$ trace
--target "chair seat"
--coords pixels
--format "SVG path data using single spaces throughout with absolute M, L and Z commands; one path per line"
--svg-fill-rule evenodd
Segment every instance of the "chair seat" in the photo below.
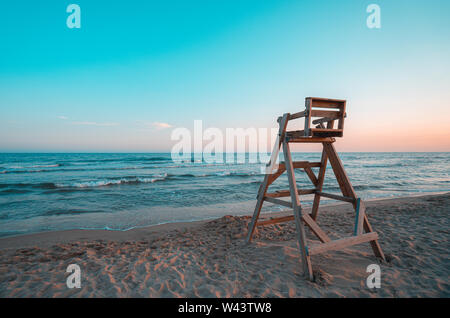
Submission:
M 314 137 L 342 137 L 343 135 L 343 129 L 336 129 L 316 128 L 313 128 L 309 129 L 309 134 L 305 136 L 304 130 L 300 130 L 292 131 L 287 132 L 287 136 L 290 138 Z
M 336 129 L 316 128 L 312 128 L 308 130 L 310 131 L 309 135 L 312 137 L 342 137 L 343 135 L 343 129 Z

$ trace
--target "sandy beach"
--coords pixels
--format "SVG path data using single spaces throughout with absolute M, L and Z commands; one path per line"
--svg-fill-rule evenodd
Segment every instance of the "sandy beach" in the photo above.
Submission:
M 216 220 L 185 223 L 174 223 L 126 231 L 80 230 L 49 232 L 0 239 L 0 297 L 7 297 L 450 297 L 449 229 L 450 193 L 445 194 L 367 201 L 367 212 L 374 228 L 380 236 L 380 243 L 389 261 L 381 264 L 381 289 L 366 288 L 366 266 L 378 262 L 368 244 L 357 245 L 345 250 L 313 256 L 314 283 L 302 277 L 299 251 L 296 243 L 294 222 L 259 227 L 251 244 L 244 244 L 250 216 L 225 216 Z M 351 232 L 354 212 L 348 203 L 320 208 L 319 223 L 331 238 L 339 238 Z M 78 264 L 81 269 L 81 289 L 69 289 L 66 285 L 66 269 L 69 264 Z M 308 231 L 308 240 L 314 237 Z

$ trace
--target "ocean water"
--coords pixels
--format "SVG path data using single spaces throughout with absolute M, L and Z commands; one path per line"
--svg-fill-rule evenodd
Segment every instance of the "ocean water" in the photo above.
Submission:
M 252 214 L 259 185 L 263 178 L 260 164 L 239 163 L 229 164 L 210 164 L 203 162 L 173 162 L 169 153 L 133 154 L 72 154 L 0 154 L 0 236 L 6 236 L 52 230 L 80 229 L 98 229 L 125 230 L 138 227 L 170 222 L 199 220 L 218 217 L 229 214 Z M 450 153 L 339 153 L 357 194 L 364 199 L 378 198 L 444 191 L 450 191 Z M 324 187 L 325 192 L 340 194 L 331 167 L 328 166 Z M 294 160 L 320 161 L 320 153 L 293 153 Z M 297 170 L 298 184 L 299 189 L 313 188 L 304 171 Z M 272 185 L 273 190 L 287 189 L 287 178 L 284 174 Z M 277 211 L 284 209 L 267 203 L 262 212 Z M 304 196 L 301 201 L 306 205 L 311 204 L 312 196 Z M 246 154 L 236 154 L 242 159 Z

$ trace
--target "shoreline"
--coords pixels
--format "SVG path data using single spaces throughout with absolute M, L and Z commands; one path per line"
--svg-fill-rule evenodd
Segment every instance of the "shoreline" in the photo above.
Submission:
M 213 221 L 221 218 L 212 217 L 207 219 L 188 221 L 176 221 L 138 227 L 122 230 L 100 229 L 73 229 L 65 230 L 45 231 L 33 233 L 8 236 L 0 238 L 0 249 L 11 248 L 22 248 L 37 245 L 47 247 L 54 243 L 69 243 L 73 241 L 106 240 L 111 240 L 124 241 L 140 237 L 144 239 L 146 234 L 162 233 L 168 231 L 187 229 Z M 421 193 L 404 196 L 398 196 L 387 198 L 376 198 L 365 200 L 366 204 L 370 204 L 370 202 L 380 202 L 394 200 L 413 198 L 419 198 L 449 194 L 450 192 L 444 191 L 440 192 L 433 192 L 425 194 Z M 327 209 L 344 205 L 348 205 L 349 203 L 331 200 L 332 203 L 321 203 L 320 207 Z M 285 211 L 278 211 L 280 212 L 261 213 L 260 218 L 265 219 L 269 213 L 272 216 L 283 216 L 291 214 Z M 232 216 L 239 217 L 251 216 L 253 214 L 240 214 Z M 303 209 L 308 212 L 312 207 L 308 206 Z
M 352 246 L 338 251 L 331 251 L 312 256 L 313 282 L 304 279 L 294 221 L 257 227 L 251 244 L 246 244 L 245 240 L 251 216 L 226 216 L 211 220 L 167 224 L 126 231 L 80 230 L 49 232 L 0 239 L 0 297 L 203 297 L 403 297 L 450 297 L 450 269 L 448 265 L 450 246 L 450 191 L 444 194 L 407 197 L 366 202 L 367 214 L 372 226 L 379 236 L 379 242 L 386 256 L 387 262 L 381 262 L 374 255 L 369 243 Z M 325 205 L 320 211 L 317 220 L 323 231 L 333 240 L 352 235 L 355 215 L 351 204 Z M 371 289 L 366 285 L 367 267 L 373 264 L 379 265 L 381 272 L 381 289 Z M 66 284 L 68 278 L 67 267 L 72 264 L 79 265 L 81 272 L 81 288 L 69 289 Z M 308 228 L 306 234 L 307 245 L 311 246 L 319 242 Z M 290 212 L 278 212 L 269 216 L 286 215 Z

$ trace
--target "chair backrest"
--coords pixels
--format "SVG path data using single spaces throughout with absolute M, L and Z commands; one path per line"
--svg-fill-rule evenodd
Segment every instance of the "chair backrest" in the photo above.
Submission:
M 305 136 L 316 137 L 343 137 L 344 123 L 344 119 L 346 116 L 346 100 L 331 99 L 311 97 L 307 97 L 305 100 L 306 113 L 305 120 L 305 128 L 304 130 Z M 334 126 L 335 121 L 338 121 L 336 129 Z M 315 127 L 311 127 L 311 124 L 318 125 Z M 313 118 L 319 118 L 314 120 Z

